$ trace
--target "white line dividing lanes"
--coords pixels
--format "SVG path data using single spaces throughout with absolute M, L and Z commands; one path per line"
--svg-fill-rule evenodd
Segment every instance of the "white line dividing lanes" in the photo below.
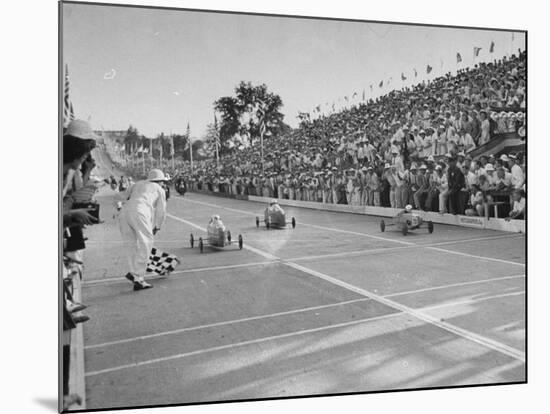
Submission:
M 96 344 L 86 346 L 85 349 L 91 349 L 121 344 L 158 337 L 163 336 L 176 334 L 204 329 L 257 320 L 289 315 L 311 311 L 331 308 L 355 303 L 369 301 L 368 297 L 335 303 L 309 307 L 286 311 L 232 320 L 179 329 L 152 334 L 129 338 L 119 340 Z

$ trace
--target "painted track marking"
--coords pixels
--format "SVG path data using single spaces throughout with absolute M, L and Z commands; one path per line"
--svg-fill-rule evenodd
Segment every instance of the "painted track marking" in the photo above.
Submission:
M 136 341 L 169 335 L 215 327 L 229 325 L 238 323 L 271 318 L 316 310 L 327 309 L 332 307 L 336 307 L 348 304 L 369 301 L 368 297 L 340 302 L 291 310 L 256 316 L 207 324 L 203 325 L 167 331 L 146 335 L 91 345 L 85 347 L 85 349 L 90 349 L 115 345 Z
M 225 345 L 188 352 L 139 362 L 112 367 L 100 370 L 87 372 L 84 376 L 89 377 L 135 367 L 184 358 L 185 357 L 193 356 L 217 351 L 230 349 L 239 346 L 243 346 L 267 342 L 280 339 L 306 334 L 320 332 L 328 330 L 351 326 L 384 319 L 396 316 L 396 312 L 389 314 L 352 321 L 326 326 L 277 335 Z
M 519 278 L 525 278 L 524 274 L 520 275 L 516 275 L 508 276 L 486 279 L 464 282 L 450 284 L 432 287 L 414 290 L 400 292 L 384 295 L 387 299 L 389 297 L 402 296 L 412 294 L 420 293 L 430 291 L 445 289 L 453 287 L 457 287 L 477 284 L 488 283 L 496 281 L 500 281 Z

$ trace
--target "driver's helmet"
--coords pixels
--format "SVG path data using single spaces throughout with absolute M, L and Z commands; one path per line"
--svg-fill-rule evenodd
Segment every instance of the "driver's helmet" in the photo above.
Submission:
M 275 204 L 278 204 L 278 201 L 276 199 L 272 199 L 269 203 L 270 207 L 271 206 Z
M 405 210 L 408 214 L 409 213 L 411 212 L 413 208 L 412 205 L 409 204 L 405 206 Z
M 214 215 L 211 217 L 211 221 L 216 221 L 221 219 L 219 215 Z

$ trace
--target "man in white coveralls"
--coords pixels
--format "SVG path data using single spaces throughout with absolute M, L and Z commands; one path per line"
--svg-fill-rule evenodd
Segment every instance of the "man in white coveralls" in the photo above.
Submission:
M 166 196 L 163 184 L 166 180 L 164 173 L 158 169 L 152 169 L 149 173 L 147 180 L 137 182 L 124 193 L 124 199 L 119 218 L 119 225 L 128 259 L 129 271 L 125 277 L 134 284 L 134 290 L 141 290 L 153 287 L 144 280 L 147 264 L 154 242 L 154 235 L 159 231 L 165 220 L 166 214 Z

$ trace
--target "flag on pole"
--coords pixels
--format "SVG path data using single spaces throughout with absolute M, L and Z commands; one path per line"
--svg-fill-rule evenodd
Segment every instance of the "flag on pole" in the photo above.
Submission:
M 462 62 L 462 58 L 460 53 L 457 53 L 456 56 L 457 64 Z
M 477 57 L 478 57 L 479 53 L 482 48 L 480 47 L 475 47 L 473 48 L 474 58 Z
M 383 81 L 384 80 L 380 81 L 379 86 L 381 89 L 383 86 Z
M 362 100 L 365 101 L 365 89 L 363 89 L 362 96 Z
M 426 70 L 427 74 L 429 74 L 432 70 L 433 69 L 428 63 Z
M 416 79 L 417 76 L 417 71 L 414 67 L 414 75 Z
M 216 147 L 219 147 L 221 143 L 220 142 L 220 136 L 218 128 L 218 124 L 216 115 L 214 113 L 214 133 L 215 131 L 214 138 L 214 143 Z
M 72 103 L 70 99 L 70 82 L 69 77 L 68 66 L 66 63 L 65 68 L 64 91 L 64 102 L 63 123 L 63 127 L 67 126 L 69 122 L 75 119 L 74 113 L 74 109 Z
M 495 44 L 494 41 L 491 41 L 490 48 L 489 52 L 492 53 L 494 52 L 494 48 Z
M 174 157 L 173 156 L 175 155 L 174 145 L 174 141 L 173 134 L 171 134 L 170 139 L 170 156 Z
M 357 96 L 357 92 L 354 92 L 352 96 L 352 98 L 355 98 Z
M 407 79 L 402 71 L 401 77 L 402 81 L 405 81 Z

